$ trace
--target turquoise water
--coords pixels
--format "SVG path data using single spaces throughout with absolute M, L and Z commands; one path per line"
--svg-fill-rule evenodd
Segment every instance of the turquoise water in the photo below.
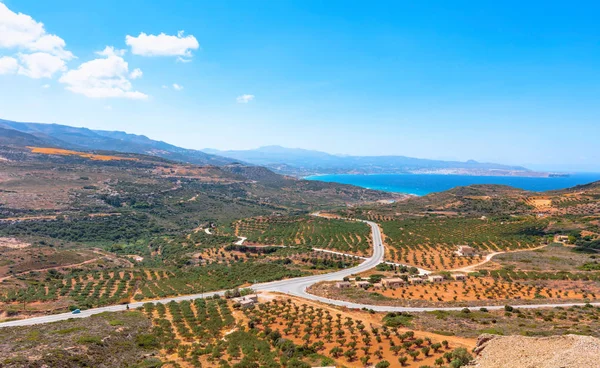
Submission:
M 445 175 L 421 174 L 387 174 L 365 175 L 327 175 L 311 176 L 304 179 L 355 185 L 366 188 L 392 192 L 412 194 L 421 196 L 434 192 L 441 192 L 459 186 L 466 186 L 476 184 L 501 184 L 532 191 L 543 191 L 567 188 L 600 180 L 600 173 L 590 173 L 588 174 L 574 174 L 568 177 L 544 178 L 520 177 L 485 176 Z

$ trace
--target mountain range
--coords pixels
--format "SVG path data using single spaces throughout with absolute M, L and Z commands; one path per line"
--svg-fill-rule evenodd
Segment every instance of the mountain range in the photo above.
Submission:
M 361 156 L 335 155 L 318 151 L 295 148 L 287 148 L 279 146 L 265 146 L 257 149 L 221 151 L 213 149 L 203 149 L 204 152 L 267 167 L 279 173 L 297 176 L 303 176 L 319 174 L 371 174 L 422 173 L 481 175 L 548 176 L 548 174 L 533 171 L 521 166 L 514 166 L 491 163 L 483 163 L 471 160 L 465 162 L 424 159 L 401 156 Z
M 116 131 L 93 130 L 89 129 L 56 124 L 26 123 L 4 120 L 0 119 L 0 144 L 9 145 L 54 147 L 75 150 L 110 151 L 144 154 L 161 157 L 167 159 L 201 165 L 213 165 L 220 166 L 235 163 L 234 159 L 208 154 L 199 150 L 187 149 L 179 147 L 160 141 L 153 140 L 145 136 Z
M 57 124 L 25 123 L 0 119 L 0 144 L 7 145 L 50 147 L 86 151 L 107 151 L 126 152 L 150 155 L 171 160 L 201 165 L 209 165 L 222 166 L 237 163 L 267 167 L 277 173 L 300 177 L 319 174 L 431 173 L 442 174 L 485 175 L 547 176 L 547 173 L 536 172 L 520 166 L 514 166 L 491 163 L 483 163 L 471 160 L 465 162 L 424 159 L 401 156 L 345 156 L 310 150 L 277 146 L 268 146 L 250 150 L 239 150 L 221 151 L 214 149 L 199 150 L 182 148 L 168 143 L 151 139 L 143 135 L 137 135 L 119 131 L 94 130 Z

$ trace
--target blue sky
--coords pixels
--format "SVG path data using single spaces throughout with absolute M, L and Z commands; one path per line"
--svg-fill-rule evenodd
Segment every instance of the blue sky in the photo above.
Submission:
M 76 1 L 0 0 L 0 99 L 0 118 L 22 121 L 51 122 L 141 134 L 189 148 L 247 149 L 270 144 L 321 150 L 333 153 L 369 155 L 396 154 L 425 158 L 491 161 L 527 165 L 536 169 L 600 171 L 600 26 L 597 20 L 600 5 L 592 2 L 486 2 L 282 1 Z M 16 34 L 7 39 L 7 26 Z

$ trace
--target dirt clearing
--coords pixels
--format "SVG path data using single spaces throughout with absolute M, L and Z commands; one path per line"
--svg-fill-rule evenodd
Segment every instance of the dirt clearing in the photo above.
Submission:
M 31 244 L 24 242 L 18 240 L 14 238 L 6 238 L 0 237 L 0 247 L 2 247 L 14 249 L 21 249 L 29 247 Z

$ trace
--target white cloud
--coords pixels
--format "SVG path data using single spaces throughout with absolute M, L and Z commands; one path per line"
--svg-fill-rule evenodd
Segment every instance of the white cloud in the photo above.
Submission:
M 174 87 L 172 88 L 178 91 L 182 90 L 183 88 L 184 87 L 176 83 L 175 82 L 172 86 Z
M 96 52 L 97 55 L 109 57 L 107 56 L 122 56 L 126 53 L 126 49 L 116 49 L 112 46 L 106 46 L 104 50 Z
M 105 58 L 96 59 L 83 63 L 76 69 L 66 72 L 59 80 L 61 83 L 66 84 L 66 88 L 72 92 L 84 95 L 91 98 L 118 98 L 141 99 L 148 99 L 147 95 L 138 91 L 134 91 L 131 83 L 129 79 L 129 71 L 128 64 L 122 57 L 115 55 L 111 55 Z
M 199 44 L 196 38 L 192 35 L 184 36 L 183 31 L 179 31 L 176 36 L 162 33 L 158 35 L 148 35 L 142 32 L 138 37 L 126 35 L 126 44 L 131 47 L 131 52 L 136 55 L 147 56 L 179 56 L 178 60 L 183 61 L 182 57 L 192 57 L 191 50 L 195 50 L 199 48 Z
M 50 84 L 46 84 L 42 85 L 42 88 L 47 89 L 51 87 Z
M 15 58 L 11 57 L 5 57 L 0 57 L 0 75 L 5 74 L 14 74 L 18 71 L 19 65 L 18 67 L 18 62 Z
M 143 75 L 143 73 L 141 69 L 137 68 L 130 73 L 129 77 L 132 79 L 137 79 L 142 77 Z
M 108 111 L 112 110 L 112 106 L 111 105 L 107 105 L 103 107 L 105 108 L 104 109 Z
M 24 75 L 35 79 L 46 78 L 50 78 L 57 72 L 66 70 L 65 61 L 59 57 L 48 53 L 37 52 L 32 54 L 19 54 L 20 64 L 18 70 L 18 74 Z
M 61 38 L 55 35 L 46 33 L 43 23 L 38 22 L 28 15 L 11 11 L 6 5 L 0 2 L 0 48 L 13 49 L 30 52 L 41 52 L 50 54 L 65 60 L 70 60 L 74 58 L 73 54 L 65 49 L 65 41 Z
M 245 95 L 238 96 L 236 99 L 237 103 L 248 103 L 253 100 L 254 100 L 255 96 L 250 94 L 243 94 Z
M 0 57 L 0 74 L 19 74 L 35 79 L 50 78 L 58 72 L 66 70 L 66 61 L 73 59 L 74 55 L 65 49 L 66 45 L 65 41 L 56 35 L 47 33 L 42 22 L 38 22 L 28 15 L 11 11 L 6 5 L 0 2 L 0 49 L 13 49 L 15 53 L 12 57 Z
M 179 56 L 178 56 L 176 60 L 178 62 L 184 63 L 188 63 L 192 61 L 191 59 L 186 59 Z

